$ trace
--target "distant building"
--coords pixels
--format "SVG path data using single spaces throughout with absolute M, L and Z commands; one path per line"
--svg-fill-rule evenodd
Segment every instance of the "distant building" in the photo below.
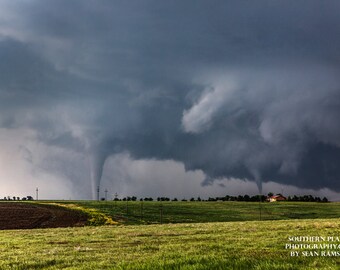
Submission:
M 275 195 L 267 197 L 267 198 L 266 200 L 270 202 L 281 201 L 285 201 L 287 200 L 286 197 L 282 196 L 284 195 L 278 194 L 276 195 Z

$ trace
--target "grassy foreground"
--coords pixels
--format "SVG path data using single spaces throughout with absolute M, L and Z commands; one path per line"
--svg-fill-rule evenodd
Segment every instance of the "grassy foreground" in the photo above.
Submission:
M 0 269 L 167 269 L 283 269 L 339 269 L 340 263 L 340 257 L 332 256 L 323 257 L 309 256 L 290 257 L 290 250 L 285 249 L 285 244 L 289 243 L 288 236 L 340 236 L 340 219 L 321 219 L 316 220 L 262 221 L 214 223 L 123 226 L 107 226 L 91 227 L 4 231 L 0 231 Z

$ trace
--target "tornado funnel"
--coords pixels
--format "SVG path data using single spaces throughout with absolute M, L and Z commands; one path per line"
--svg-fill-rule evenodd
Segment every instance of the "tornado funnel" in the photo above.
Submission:
M 104 165 L 106 159 L 106 155 L 99 153 L 92 153 L 89 158 L 90 166 L 90 172 L 92 191 L 92 199 L 95 200 L 99 200 L 100 184 L 101 179 Z

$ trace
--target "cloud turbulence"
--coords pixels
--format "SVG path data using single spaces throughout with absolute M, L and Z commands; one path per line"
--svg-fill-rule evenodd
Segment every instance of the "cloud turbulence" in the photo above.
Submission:
M 174 161 L 183 164 L 186 171 L 201 171 L 204 175 L 203 185 L 211 185 L 220 178 L 241 179 L 256 183 L 260 191 L 264 182 L 270 182 L 317 190 L 324 188 L 340 193 L 340 32 L 339 1 L 309 1 L 308 5 L 300 1 L 156 1 L 52 1 L 33 0 L 24 2 L 0 1 L 0 129 L 14 137 L 20 156 L 34 170 L 58 176 L 54 183 L 66 178 L 72 183 L 87 186 L 91 174 L 93 189 L 99 184 L 103 169 L 110 171 L 108 159 L 128 155 L 131 160 Z

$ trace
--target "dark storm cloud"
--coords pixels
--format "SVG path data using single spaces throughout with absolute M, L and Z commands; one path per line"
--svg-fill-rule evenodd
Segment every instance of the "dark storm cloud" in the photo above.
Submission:
M 93 174 L 94 182 L 99 181 L 102 164 L 108 155 L 129 151 L 134 158 L 171 159 L 183 162 L 187 170 L 202 169 L 207 175 L 206 185 L 217 178 L 234 177 L 252 179 L 261 187 L 261 181 L 274 181 L 301 187 L 318 189 L 324 186 L 340 192 L 340 128 L 337 123 L 340 115 L 340 83 L 338 78 L 340 63 L 340 20 L 338 13 L 340 6 L 338 1 L 309 1 L 308 5 L 298 1 L 167 1 L 48 1 L 31 1 L 23 3 L 0 3 L 4 15 L 0 23 L 0 97 L 0 122 L 3 127 L 14 128 L 27 125 L 38 132 L 38 139 L 46 144 L 69 148 L 91 155 L 93 167 L 97 168 Z

